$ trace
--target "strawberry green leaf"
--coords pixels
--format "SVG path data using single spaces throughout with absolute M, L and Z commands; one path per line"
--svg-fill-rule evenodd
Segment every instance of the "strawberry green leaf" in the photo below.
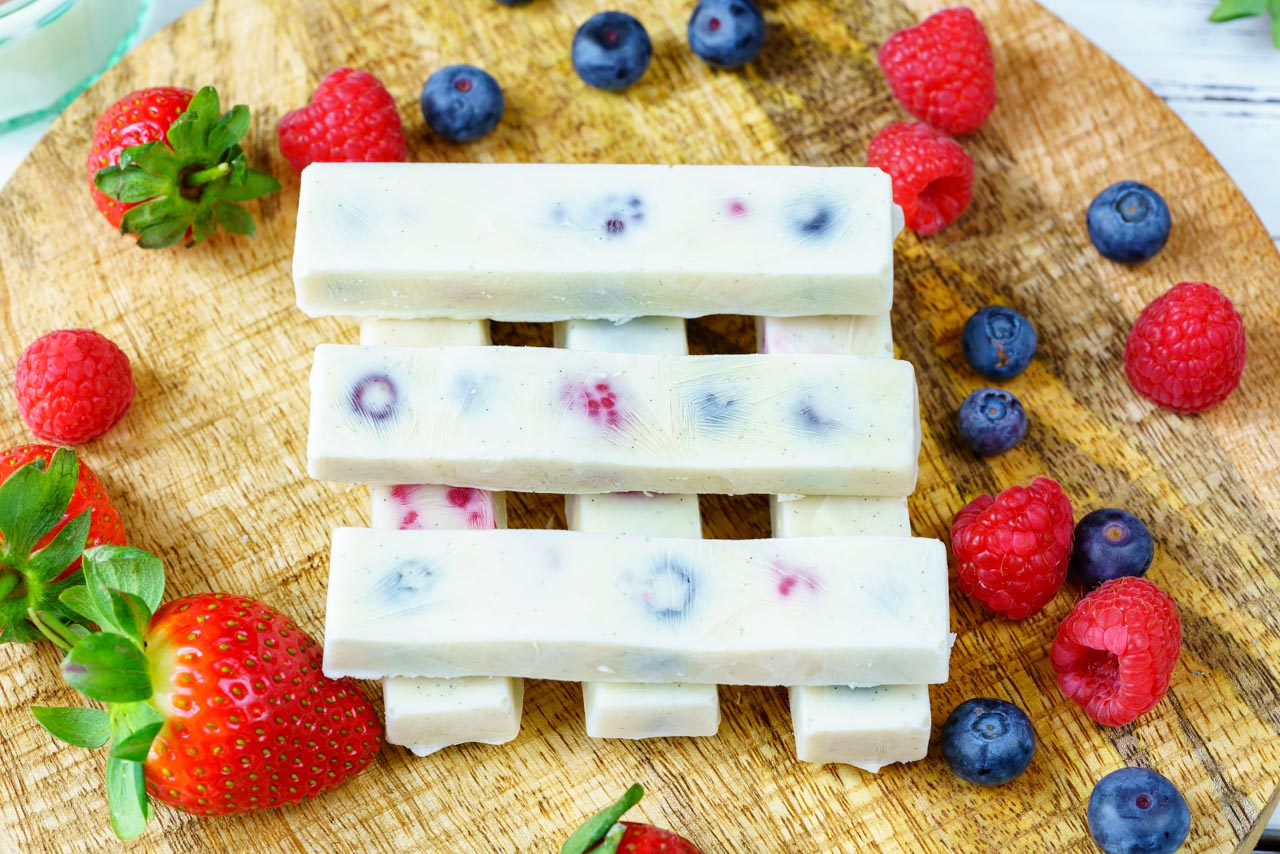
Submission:
M 182 239 L 191 223 L 185 217 L 179 219 L 158 223 L 141 230 L 137 243 L 140 247 L 150 249 L 163 248 L 176 244 Z
M 1271 32 L 1274 45 L 1280 49 L 1280 0 L 1270 0 L 1270 13 L 1272 17 Z
M 1214 22 L 1223 22 L 1251 16 L 1260 15 L 1267 11 L 1267 0 L 1220 0 L 1219 5 L 1210 13 L 1210 20 Z
M 109 754 L 112 757 L 142 764 L 147 758 L 153 741 L 163 726 L 163 722 L 155 722 L 146 725 L 136 730 L 122 740 L 114 743 Z
M 213 87 L 205 86 L 194 95 L 184 112 L 176 119 L 165 136 L 172 150 L 180 152 L 189 152 L 197 161 L 209 159 L 211 154 L 207 145 L 210 132 L 220 113 L 219 97 Z
M 123 840 L 133 839 L 144 832 L 151 814 L 151 809 L 145 790 L 143 766 L 139 763 L 108 756 L 106 771 L 107 796 L 110 809 L 110 824 L 116 836 Z
M 231 202 L 220 200 L 214 204 L 213 211 L 217 218 L 219 224 L 229 233 L 253 236 L 256 228 L 253 218 L 245 209 Z
M 66 511 L 75 488 L 78 474 L 78 461 L 74 452 L 60 448 L 46 464 L 38 460 L 27 464 L 14 471 L 0 486 L 0 533 L 4 538 L 4 555 L 12 562 L 27 560 L 33 546 L 61 520 Z
M 195 215 L 191 233 L 191 245 L 206 239 L 216 231 L 217 225 L 213 211 L 208 208 L 201 208 Z
M 280 190 L 280 183 L 270 175 L 255 169 L 248 169 L 244 175 L 241 184 L 229 184 L 218 188 L 217 197 L 230 201 L 248 201 Z
M 242 186 L 248 173 L 247 159 L 237 145 L 233 150 L 236 155 L 230 160 L 231 170 L 227 182 L 229 186 Z
M 85 585 L 77 584 L 62 591 L 58 598 L 74 614 L 101 627 L 107 621 L 97 610 L 96 605 Z
M 75 560 L 83 554 L 86 543 L 91 520 L 91 510 L 85 510 L 64 525 L 50 543 L 30 556 L 28 563 L 30 578 L 42 583 L 51 581 L 64 571 Z
M 643 787 L 639 784 L 633 784 L 618 801 L 595 814 L 576 830 L 562 846 L 558 854 L 582 854 L 606 838 L 623 814 L 640 801 L 643 795 Z
M 176 202 L 168 196 L 161 196 L 144 203 L 139 204 L 125 212 L 121 224 L 121 232 L 126 233 L 138 234 L 146 229 L 168 221 L 176 216 Z
M 143 601 L 135 595 L 114 589 L 108 590 L 112 603 L 113 621 L 123 634 L 133 640 L 142 648 L 147 627 L 151 617 L 151 612 Z
M 169 182 L 162 178 L 139 169 L 131 169 L 123 172 L 120 177 L 115 183 L 111 197 L 126 203 L 137 203 L 165 195 L 170 189 Z
M 0 643 L 31 643 L 40 641 L 44 636 L 30 623 L 26 620 L 8 614 L 0 618 Z
M 148 699 L 152 693 L 148 659 L 139 647 L 129 638 L 113 632 L 102 632 L 89 635 L 78 642 L 62 661 L 63 676 L 71 686 L 92 699 L 112 703 L 136 702 Z
M 244 105 L 237 105 L 218 119 L 209 132 L 207 148 L 212 159 L 223 159 L 231 148 L 236 145 L 249 129 L 250 117 L 248 108 Z
M 90 549 L 84 553 L 83 564 L 86 586 L 102 590 L 113 589 L 136 595 L 152 612 L 158 607 L 163 597 L 165 579 L 163 564 L 159 558 L 144 550 L 129 546 L 103 545 Z M 110 600 L 105 595 L 94 600 L 99 603 L 99 613 L 110 614 Z
M 110 730 L 108 714 L 102 710 L 89 708 L 52 707 L 32 706 L 31 711 L 36 721 L 55 738 L 73 745 L 88 748 L 100 748 L 110 739 Z

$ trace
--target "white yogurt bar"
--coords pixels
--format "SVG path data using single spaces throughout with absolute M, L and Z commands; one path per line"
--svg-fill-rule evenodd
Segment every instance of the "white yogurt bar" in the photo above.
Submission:
M 518 736 L 522 714 L 523 680 L 501 677 L 473 677 L 454 679 L 439 679 L 394 677 L 384 680 L 385 729 L 387 740 L 423 757 L 453 745 L 472 742 L 502 744 Z M 370 487 L 373 527 L 405 530 L 506 527 L 504 493 L 428 484 Z M 490 343 L 488 323 L 483 321 L 396 320 L 370 320 L 361 323 L 360 340 L 365 345 L 430 346 L 482 346 Z
M 849 764 L 875 774 L 886 764 L 919 760 L 926 755 L 932 721 L 927 685 L 886 685 L 873 687 L 825 686 L 794 686 L 789 693 L 797 756 L 802 762 Z M 776 496 L 771 496 L 771 512 L 774 537 L 796 537 L 853 535 L 910 536 L 910 523 L 906 498 L 871 498 L 844 496 Z M 891 359 L 893 353 L 890 319 L 886 316 L 876 317 L 757 318 L 757 334 L 761 350 L 767 352 L 846 353 Z
M 313 163 L 302 175 L 293 264 L 297 303 L 306 314 L 540 321 L 580 318 L 689 317 L 718 313 L 769 315 L 875 314 L 889 311 L 892 298 L 892 245 L 897 228 L 890 179 L 878 169 L 859 167 Z
M 950 645 L 946 553 L 940 541 L 914 538 L 802 538 L 791 540 L 675 540 L 542 530 L 472 531 L 392 531 L 340 528 L 333 537 L 326 619 L 324 669 L 328 675 L 373 678 L 398 675 L 435 677 L 507 675 L 575 681 L 675 682 L 766 685 L 923 684 L 946 680 Z
M 317 348 L 312 374 L 308 456 L 310 473 L 318 479 L 370 483 L 444 483 L 481 488 L 563 493 L 591 493 L 638 490 L 666 493 L 796 493 L 894 496 L 908 494 L 915 484 L 920 443 L 919 416 L 913 368 L 908 362 L 847 356 L 761 355 L 668 357 L 519 347 L 413 349 L 325 345 Z
M 584 709 L 587 733 L 590 737 L 637 739 L 678 736 L 714 736 L 721 722 L 717 689 L 714 685 L 590 682 L 583 684 Z M 700 538 L 701 524 L 697 496 L 630 492 L 595 495 L 566 495 L 566 512 L 569 530 L 606 534 L 627 534 L 658 537 Z M 596 320 L 574 320 L 555 324 L 555 344 L 566 349 L 661 355 L 686 355 L 688 351 L 684 320 L 677 318 L 640 318 L 622 324 Z

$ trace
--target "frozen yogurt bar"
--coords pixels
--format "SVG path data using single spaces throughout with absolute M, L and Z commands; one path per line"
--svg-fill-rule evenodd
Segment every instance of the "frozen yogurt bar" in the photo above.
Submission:
M 670 682 L 777 685 L 860 685 L 937 683 L 946 680 L 950 645 L 946 553 L 939 540 L 888 537 L 733 540 L 663 539 L 544 530 L 405 531 L 341 528 L 333 536 L 326 617 L 324 669 L 328 675 L 379 678 L 396 675 L 441 677 L 507 675 L 575 681 Z
M 306 314 L 541 321 L 575 318 L 692 317 L 721 312 L 782 316 L 885 313 L 892 303 L 892 245 L 898 226 L 889 177 L 878 169 L 859 167 L 321 163 L 309 166 L 302 175 L 293 265 L 297 304 Z
M 312 374 L 308 459 L 311 476 L 324 480 L 371 483 L 443 483 L 477 488 L 579 494 L 636 490 L 666 493 L 785 493 L 901 496 L 913 491 L 921 436 L 913 366 L 899 360 L 813 355 L 650 356 L 525 347 L 400 348 L 323 345 L 317 349 Z

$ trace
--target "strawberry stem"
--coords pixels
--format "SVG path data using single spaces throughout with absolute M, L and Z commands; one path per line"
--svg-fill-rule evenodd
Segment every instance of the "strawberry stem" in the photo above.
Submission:
M 60 619 L 48 612 L 29 609 L 28 617 L 32 624 L 47 638 L 56 645 L 65 653 L 69 653 L 79 639 L 70 630 Z
M 229 174 L 231 170 L 231 165 L 225 161 L 212 167 L 189 174 L 185 177 L 184 184 L 189 187 L 198 187 L 215 181 Z

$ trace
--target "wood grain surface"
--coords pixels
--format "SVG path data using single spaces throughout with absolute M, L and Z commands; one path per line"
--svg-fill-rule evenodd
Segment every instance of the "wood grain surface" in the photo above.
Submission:
M 78 701 L 56 678 L 57 656 L 49 646 L 0 649 L 0 850 L 553 852 L 569 827 L 635 780 L 651 791 L 637 814 L 686 834 L 711 852 L 1090 851 L 1083 809 L 1094 780 L 1122 765 L 1152 766 L 1177 782 L 1193 808 L 1191 851 L 1232 850 L 1252 833 L 1280 779 L 1280 465 L 1275 432 L 1280 420 L 1280 256 L 1224 172 L 1162 103 L 1042 8 L 1018 0 L 978 1 L 996 51 L 1001 103 L 984 129 L 963 142 L 979 165 L 975 200 L 961 222 L 933 239 L 899 238 L 895 326 L 900 354 L 918 365 L 925 436 L 920 487 L 911 503 L 916 534 L 944 538 L 953 513 L 974 496 L 1046 472 L 1063 482 L 1081 514 L 1099 506 L 1125 506 L 1149 520 L 1159 547 L 1150 576 L 1179 600 L 1186 640 L 1170 694 L 1151 714 L 1122 729 L 1099 728 L 1059 694 L 1047 656 L 1053 630 L 1080 594 L 1068 585 L 1041 615 L 1014 624 L 953 594 L 953 679 L 932 691 L 936 723 L 963 698 L 1008 697 L 1028 711 L 1041 737 L 1036 758 L 1026 775 L 998 791 L 975 788 L 953 778 L 936 757 L 876 774 L 796 763 L 784 689 L 722 688 L 724 722 L 717 738 L 616 742 L 585 737 L 578 685 L 530 682 L 521 737 L 509 746 L 462 746 L 422 760 L 391 746 L 363 777 L 308 805 L 239 818 L 200 821 L 164 808 L 147 834 L 131 846 L 116 843 L 107 827 L 102 754 L 57 745 L 31 719 L 27 706 Z M 574 27 L 599 8 L 590 0 L 540 0 L 516 9 L 481 0 L 396 3 L 242 1 L 207 3 L 132 54 L 69 109 L 0 196 L 0 361 L 11 367 L 25 342 L 54 327 L 93 326 L 120 343 L 133 360 L 139 393 L 126 420 L 82 452 L 117 499 L 133 541 L 166 558 L 171 596 L 218 588 L 263 597 L 320 633 L 331 528 L 367 524 L 367 492 L 311 481 L 305 473 L 306 378 L 315 344 L 356 340 L 354 323 L 309 320 L 294 308 L 289 270 L 298 182 L 276 150 L 273 125 L 332 68 L 349 63 L 380 75 L 399 101 L 415 160 L 862 164 L 868 138 L 900 113 L 875 67 L 874 51 L 888 34 L 941 4 L 925 0 L 769 0 L 769 39 L 761 59 L 744 73 L 712 73 L 685 46 L 686 0 L 617 1 L 646 22 L 657 48 L 648 76 L 623 96 L 586 90 L 571 72 L 568 47 Z M 258 205 L 262 231 L 253 241 L 221 236 L 192 251 L 141 252 L 106 228 L 84 188 L 83 163 L 94 116 L 123 93 L 148 84 L 206 85 L 255 108 L 249 157 L 282 177 L 284 190 Z M 1249 362 L 1240 390 L 1203 417 L 1181 417 L 1156 409 L 1130 392 L 1119 364 L 1124 334 L 1143 303 L 1184 279 L 1212 280 L 1238 303 L 1249 331 Z M 951 418 L 966 393 L 983 383 L 964 364 L 958 333 L 969 312 L 992 301 L 1017 306 L 1038 323 L 1042 349 L 1029 371 L 1007 385 L 1027 404 L 1034 425 L 1019 449 L 985 462 L 959 449 Z M 1123 269 L 1096 256 L 1083 229 L 1083 208 L 1102 186 L 1130 177 L 1162 188 L 1177 223 L 1167 249 L 1145 267 Z M 460 148 L 429 137 L 415 101 L 429 71 L 456 61 L 486 66 L 506 87 L 508 116 L 491 138 Z M 757 497 L 705 501 L 707 536 L 767 536 L 767 504 Z M 695 352 L 753 352 L 751 320 L 719 316 L 690 324 Z M 564 525 L 560 498 L 514 495 L 512 526 Z M 499 343 L 551 343 L 547 327 L 496 325 Z M 3 396 L 0 442 L 30 441 L 11 396 Z

